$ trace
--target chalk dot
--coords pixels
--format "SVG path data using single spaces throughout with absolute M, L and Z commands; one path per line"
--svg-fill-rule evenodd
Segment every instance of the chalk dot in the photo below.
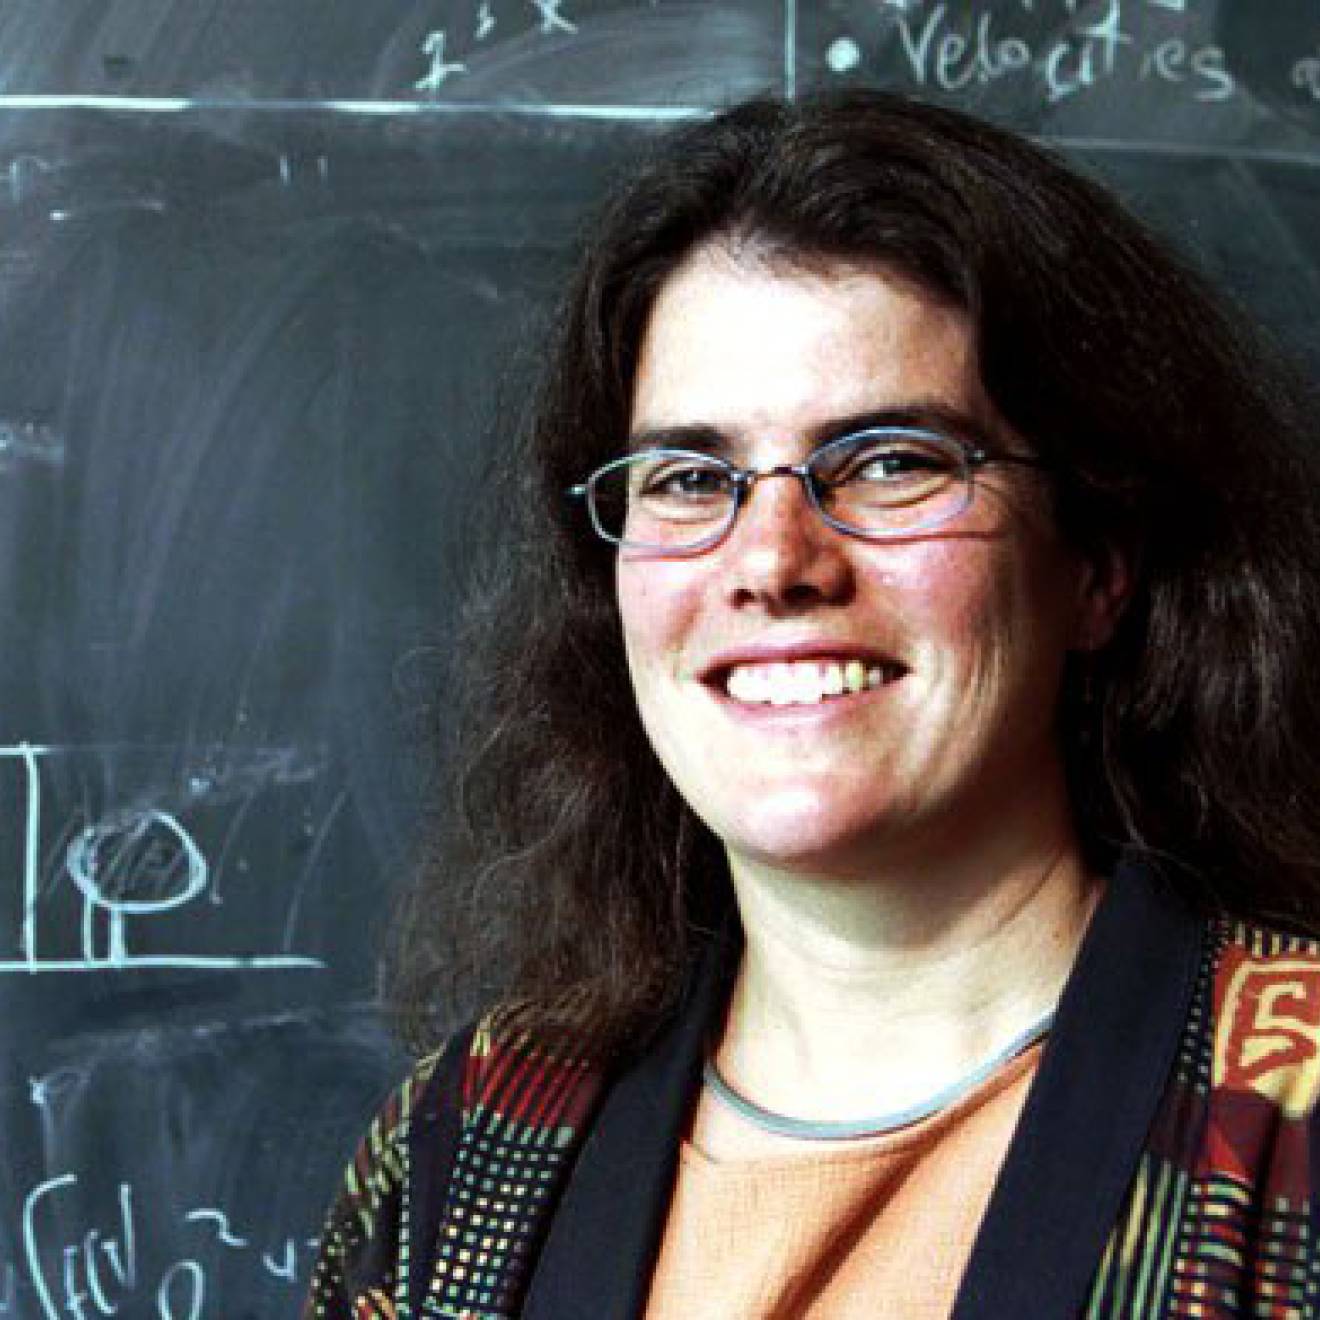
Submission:
M 861 60 L 861 52 L 856 42 L 849 37 L 840 37 L 829 46 L 826 57 L 829 68 L 836 73 L 845 73 L 857 68 Z

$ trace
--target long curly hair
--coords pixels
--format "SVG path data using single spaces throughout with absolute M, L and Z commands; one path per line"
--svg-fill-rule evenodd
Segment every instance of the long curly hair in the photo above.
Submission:
M 393 991 L 406 1035 L 422 1046 L 474 1005 L 497 994 L 522 1000 L 547 1032 L 571 1018 L 607 1050 L 639 1042 L 672 1006 L 697 932 L 716 926 L 733 902 L 721 848 L 676 793 L 650 750 L 633 703 L 614 596 L 612 555 L 563 492 L 620 451 L 627 434 L 638 350 L 658 288 L 698 245 L 725 239 L 810 267 L 838 261 L 904 275 L 970 318 L 987 394 L 1003 420 L 1049 462 L 1060 531 L 1083 551 L 1122 545 L 1138 565 L 1136 589 L 1115 636 L 1079 682 L 1065 681 L 1060 718 L 1072 803 L 1084 845 L 1098 866 L 1135 847 L 1196 903 L 1306 927 L 1320 910 L 1320 685 L 1312 669 L 1320 652 L 1320 475 L 1308 388 L 1250 324 L 1104 190 L 1031 143 L 967 116 L 877 92 L 853 92 L 790 103 L 763 98 L 672 134 L 604 206 L 560 313 L 538 397 L 496 480 L 508 525 L 474 577 L 445 714 L 455 730 L 423 860 L 399 918 Z

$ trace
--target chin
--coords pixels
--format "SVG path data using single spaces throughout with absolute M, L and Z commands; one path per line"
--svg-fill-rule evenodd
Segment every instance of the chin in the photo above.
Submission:
M 713 830 L 722 839 L 732 862 L 739 857 L 757 865 L 830 874 L 857 870 L 861 859 L 876 844 L 879 831 L 874 799 L 867 803 L 865 817 L 842 810 L 839 800 L 823 800 L 819 792 L 767 792 L 758 798 L 754 812 L 748 812 L 745 803 L 736 820 L 711 821 Z

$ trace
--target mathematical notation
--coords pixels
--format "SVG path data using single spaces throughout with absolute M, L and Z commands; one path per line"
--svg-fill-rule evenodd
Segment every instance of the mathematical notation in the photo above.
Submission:
M 535 19 L 540 35 L 577 34 L 578 25 L 570 11 L 581 6 L 574 0 L 521 0 L 517 3 L 497 3 L 493 0 L 483 0 L 464 21 L 428 31 L 422 43 L 421 52 L 428 62 L 425 72 L 414 82 L 414 90 L 426 93 L 439 92 L 452 77 L 468 72 L 467 56 L 455 58 L 454 53 L 460 46 L 465 51 L 478 49 L 509 30 L 519 34 L 528 27 L 529 19 Z
M 199 1205 L 179 1212 L 170 1226 L 146 1221 L 141 1198 L 131 1182 L 119 1183 L 114 1222 L 70 1226 L 69 1205 L 76 1205 L 80 1179 L 77 1173 L 66 1172 L 43 1180 L 26 1194 L 21 1213 L 22 1259 L 0 1265 L 0 1315 L 32 1315 L 25 1298 L 35 1296 L 41 1320 L 90 1320 L 117 1315 L 172 1320 L 202 1320 L 220 1262 L 245 1264 L 292 1301 L 305 1290 L 318 1239 L 286 1235 L 273 1242 L 261 1242 L 233 1221 L 227 1210 L 213 1205 Z M 142 1245 L 148 1233 L 168 1226 L 189 1241 L 188 1253 L 150 1271 L 144 1267 Z

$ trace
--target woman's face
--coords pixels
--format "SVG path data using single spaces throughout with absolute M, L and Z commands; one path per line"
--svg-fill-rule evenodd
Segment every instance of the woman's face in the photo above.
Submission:
M 1053 726 L 1065 652 L 1104 643 L 1116 608 L 1114 594 L 1055 534 L 1042 475 L 1030 468 L 991 465 L 978 471 L 973 503 L 956 521 L 929 533 L 884 543 L 861 541 L 825 526 L 795 478 L 759 481 L 725 541 L 681 559 L 621 550 L 615 578 L 626 651 L 640 715 L 661 762 L 688 803 L 725 844 L 736 874 L 742 860 L 858 876 L 881 860 L 919 856 L 922 847 L 970 836 L 1013 804 L 1062 800 L 1062 779 Z M 911 419 L 963 419 L 1002 451 L 1025 451 L 994 419 L 980 386 L 972 336 L 965 318 L 899 278 L 843 266 L 810 273 L 701 248 L 660 288 L 642 345 L 631 417 L 631 435 L 699 427 L 716 433 L 719 452 L 742 466 L 797 464 L 846 421 L 890 412 Z M 835 687 L 858 673 L 859 664 L 870 686 L 813 700 L 813 670 Z

